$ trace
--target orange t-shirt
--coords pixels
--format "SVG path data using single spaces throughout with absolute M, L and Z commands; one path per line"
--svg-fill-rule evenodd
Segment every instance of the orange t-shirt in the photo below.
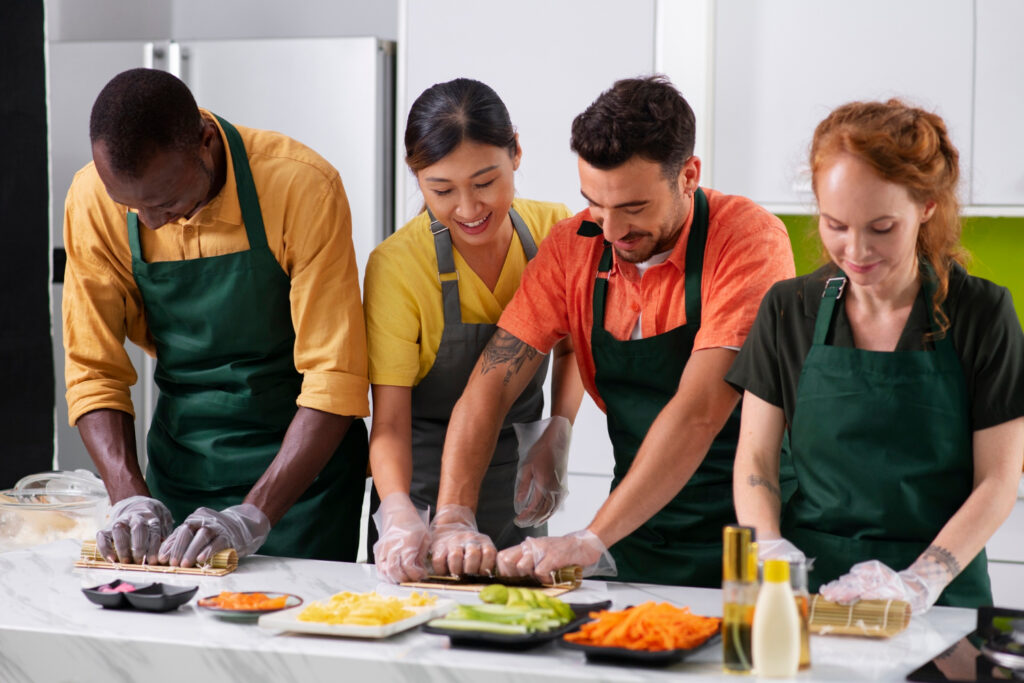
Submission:
M 779 219 L 747 198 L 705 189 L 709 206 L 709 222 L 702 277 L 702 319 L 693 350 L 721 347 L 741 347 L 750 329 L 764 295 L 774 282 L 796 276 L 793 257 L 785 226 Z M 601 409 L 605 410 L 595 383 L 595 366 L 591 349 L 594 283 L 605 240 L 577 234 L 582 222 L 591 220 L 589 208 L 555 225 L 525 270 L 519 289 L 497 323 L 502 329 L 542 352 L 547 354 L 558 340 L 571 335 L 584 385 Z M 605 329 L 617 339 L 628 340 L 640 317 L 643 338 L 659 335 L 686 323 L 685 304 L 685 251 L 694 212 L 692 208 L 667 261 L 651 267 L 641 276 L 635 265 L 613 257 L 606 303 Z

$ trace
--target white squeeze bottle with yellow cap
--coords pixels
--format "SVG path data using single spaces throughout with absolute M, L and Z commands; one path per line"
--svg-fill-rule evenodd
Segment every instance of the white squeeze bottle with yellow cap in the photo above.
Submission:
M 800 619 L 789 579 L 789 563 L 784 560 L 767 560 L 764 564 L 763 582 L 756 603 L 752 631 L 752 642 L 754 673 L 760 677 L 786 678 L 795 676 L 798 670 L 800 654 Z

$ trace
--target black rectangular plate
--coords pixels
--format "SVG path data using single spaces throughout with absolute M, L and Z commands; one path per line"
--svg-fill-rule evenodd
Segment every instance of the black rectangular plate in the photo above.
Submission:
M 503 634 L 480 631 L 473 631 L 446 629 L 425 624 L 419 628 L 424 632 L 449 637 L 451 645 L 457 647 L 514 650 L 525 650 L 534 648 L 559 638 L 564 634 L 576 630 L 584 623 L 590 620 L 589 612 L 602 610 L 611 606 L 611 600 L 602 602 L 582 604 L 576 603 L 568 603 L 578 617 L 561 627 L 547 631 L 524 634 Z
M 693 648 L 687 649 L 677 649 L 660 651 L 634 650 L 623 648 L 596 646 L 571 642 L 560 638 L 559 643 L 562 647 L 583 652 L 588 662 L 604 664 L 657 667 L 668 666 L 679 662 L 691 655 L 717 643 L 720 641 L 720 633 L 716 633 L 701 644 Z

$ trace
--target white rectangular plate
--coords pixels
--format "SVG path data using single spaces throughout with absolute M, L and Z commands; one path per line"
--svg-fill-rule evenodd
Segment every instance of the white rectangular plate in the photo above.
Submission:
M 405 619 L 381 626 L 367 626 L 301 621 L 297 618 L 307 604 L 261 616 L 258 621 L 259 626 L 270 629 L 301 633 L 363 638 L 384 638 L 417 626 L 434 618 L 444 615 L 456 606 L 456 601 L 439 599 L 436 604 L 422 607 L 406 607 L 415 614 Z

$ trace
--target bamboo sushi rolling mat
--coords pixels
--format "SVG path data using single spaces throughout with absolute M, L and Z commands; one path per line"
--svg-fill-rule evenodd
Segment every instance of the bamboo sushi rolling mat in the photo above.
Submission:
M 212 557 L 209 565 L 185 568 L 161 565 L 112 563 L 99 556 L 94 539 L 83 541 L 79 559 L 74 563 L 74 567 L 92 569 L 115 569 L 133 571 L 142 571 L 152 573 L 161 573 L 214 576 L 222 576 L 234 571 L 238 565 L 238 557 L 235 549 L 227 549 L 219 552 Z
M 497 584 L 531 587 L 551 597 L 556 597 L 578 588 L 582 580 L 582 567 L 572 565 L 554 572 L 551 583 L 543 584 L 531 577 L 527 577 L 435 576 L 428 576 L 426 580 L 419 582 L 404 582 L 399 585 L 407 587 L 436 590 L 449 590 L 473 592 L 479 592 L 488 585 Z
M 861 600 L 850 605 L 844 605 L 827 601 L 817 593 L 811 597 L 809 608 L 809 629 L 811 633 L 822 635 L 830 634 L 863 636 L 885 638 L 898 634 L 908 626 L 911 618 L 911 609 L 909 603 L 896 600 Z

